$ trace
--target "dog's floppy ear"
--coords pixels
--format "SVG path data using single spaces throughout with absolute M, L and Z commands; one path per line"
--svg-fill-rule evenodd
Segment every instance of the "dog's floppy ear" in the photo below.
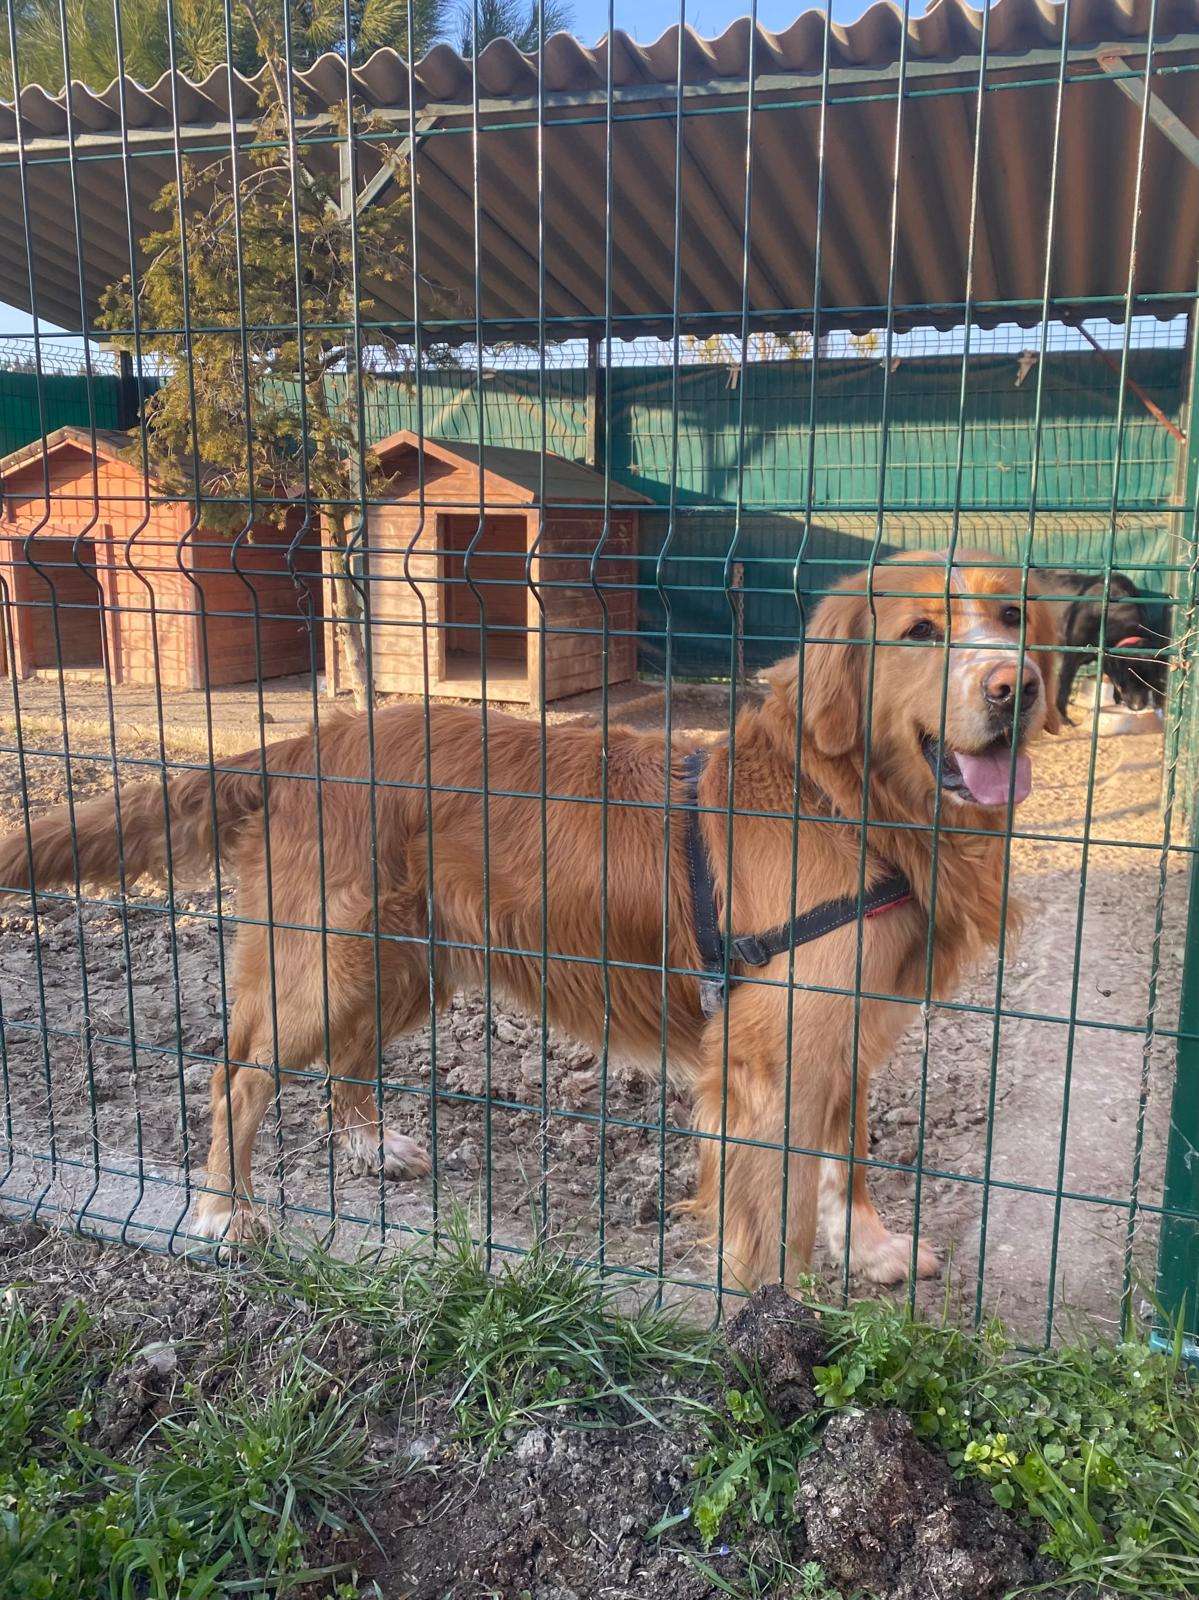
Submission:
M 1044 587 L 1030 575 L 1028 617 L 1025 642 L 1034 648 L 1030 651 L 1041 672 L 1046 698 L 1045 730 L 1051 733 L 1061 732 L 1062 722 L 1057 707 L 1057 695 L 1060 660 L 1058 648 L 1063 642 L 1062 634 L 1069 607 L 1040 597 L 1044 592 L 1053 592 L 1051 579 L 1046 580 Z
M 861 743 L 867 650 L 861 641 L 868 637 L 869 617 L 863 577 L 860 573 L 842 583 L 815 608 L 808 619 L 807 640 L 802 657 L 794 656 L 767 672 L 766 680 L 785 701 L 792 718 L 798 714 L 801 695 L 804 730 L 818 749 L 827 756 L 842 756 Z

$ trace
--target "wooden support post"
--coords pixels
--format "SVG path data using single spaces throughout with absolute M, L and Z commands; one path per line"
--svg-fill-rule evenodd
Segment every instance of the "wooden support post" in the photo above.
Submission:
M 341 687 L 341 664 L 338 633 L 336 622 L 337 609 L 334 581 L 335 542 L 328 524 L 331 513 L 322 513 L 320 520 L 321 567 L 323 598 L 323 618 L 325 696 L 335 700 Z
M 607 370 L 601 359 L 601 340 L 593 335 L 588 342 L 585 461 L 593 470 L 602 474 L 606 473 L 607 443 L 606 437 L 607 381 Z

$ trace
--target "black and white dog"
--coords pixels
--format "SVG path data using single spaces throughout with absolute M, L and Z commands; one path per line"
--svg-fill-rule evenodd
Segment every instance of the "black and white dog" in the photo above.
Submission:
M 1133 711 L 1164 705 L 1170 636 L 1163 631 L 1157 602 L 1144 597 L 1129 577 L 1114 571 L 1110 577 L 1109 600 L 1103 632 L 1104 657 L 1102 670 L 1112 683 L 1115 700 Z M 1102 575 L 1055 570 L 1042 574 L 1042 592 L 1046 597 L 1075 596 L 1067 603 L 1062 603 L 1061 638 L 1064 647 L 1056 707 L 1064 720 L 1070 722 L 1067 710 L 1074 678 L 1083 666 L 1098 659 L 1104 583 Z

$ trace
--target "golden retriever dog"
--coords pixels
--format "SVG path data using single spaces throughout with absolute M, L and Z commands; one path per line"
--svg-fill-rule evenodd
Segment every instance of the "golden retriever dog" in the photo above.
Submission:
M 880 565 L 839 585 L 809 615 L 806 649 L 768 671 L 765 698 L 740 712 L 733 737 L 711 747 L 697 795 L 722 927 L 729 895 L 734 934 L 764 932 L 821 903 L 858 894 L 864 798 L 866 887 L 900 870 L 913 891 L 907 902 L 795 948 L 791 993 L 787 952 L 729 990 L 726 1015 L 704 1018 L 687 858 L 686 749 L 669 752 L 673 828 L 664 867 L 662 809 L 668 762 L 662 735 L 612 728 L 608 744 L 607 941 L 611 1051 L 658 1069 L 664 889 L 668 913 L 668 1068 L 692 1100 L 702 1149 L 695 1209 L 723 1239 L 725 1283 L 748 1287 L 807 1268 L 820 1224 L 831 1249 L 842 1250 L 849 1213 L 851 1269 L 882 1283 L 908 1274 L 912 1239 L 887 1230 L 867 1192 L 865 1160 L 869 1083 L 924 997 L 931 911 L 933 998 L 949 997 L 964 970 L 1001 937 L 1004 828 L 1031 783 L 1026 744 L 1044 728 L 1057 729 L 1055 634 L 1049 606 L 1031 594 L 1023 617 L 1018 575 L 987 556 L 940 553 Z M 428 1158 L 412 1139 L 377 1124 L 376 1051 L 428 1017 L 431 931 L 435 1004 L 482 983 L 486 946 L 495 993 L 535 1013 L 540 1004 L 542 930 L 541 731 L 536 723 L 488 713 L 485 748 L 479 711 L 445 706 L 391 705 L 374 714 L 378 942 L 372 881 L 368 727 L 365 717 L 337 718 L 319 729 L 325 904 L 323 918 L 314 736 L 270 744 L 264 785 L 259 752 L 169 782 L 169 837 L 174 870 L 210 864 L 215 849 L 240 886 L 228 1060 L 214 1070 L 207 1184 L 193 1228 L 207 1238 L 235 1237 L 254 1224 L 251 1150 L 278 1083 L 328 1056 L 337 1139 L 355 1160 L 381 1162 L 390 1178 L 427 1172 Z M 548 1011 L 555 1027 L 595 1047 L 606 1010 L 601 951 L 601 733 L 582 725 L 547 728 Z M 117 811 L 111 795 L 76 806 L 76 841 L 61 809 L 0 845 L 0 886 L 37 887 L 118 880 Z M 119 820 L 127 882 L 163 866 L 168 838 L 160 784 L 121 790 Z M 792 853 L 797 750 L 799 754 L 798 874 L 792 903 Z M 727 879 L 729 755 L 732 751 L 732 880 Z M 915 1267 L 933 1274 L 938 1259 L 922 1244 Z M 322 972 L 322 921 L 327 935 L 327 1017 Z M 484 778 L 490 869 L 484 884 Z M 943 826 L 933 849 L 938 782 Z M 271 1004 L 271 943 L 278 1005 Z

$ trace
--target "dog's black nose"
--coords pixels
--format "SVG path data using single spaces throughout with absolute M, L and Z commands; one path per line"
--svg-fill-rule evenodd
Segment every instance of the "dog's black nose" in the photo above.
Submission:
M 1010 661 L 997 665 L 989 671 L 983 681 L 983 692 L 988 704 L 998 710 L 1014 711 L 1017 684 L 1020 680 L 1020 670 L 1016 662 Z M 1023 709 L 1035 703 L 1040 687 L 1040 679 L 1035 669 L 1026 663 L 1024 667 L 1021 694 Z

